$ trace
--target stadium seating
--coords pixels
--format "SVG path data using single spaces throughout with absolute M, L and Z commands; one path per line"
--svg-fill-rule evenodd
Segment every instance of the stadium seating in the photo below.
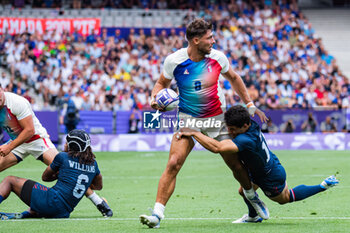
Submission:
M 36 34 L 26 38 L 20 35 L 14 35 L 13 40 L 9 40 L 10 35 L 1 35 L 3 52 L 0 53 L 2 65 L 6 68 L 7 80 L 12 77 L 8 90 L 28 96 L 36 110 L 60 110 L 66 94 L 72 98 L 79 89 L 84 90 L 78 95 L 85 100 L 81 110 L 97 110 L 98 112 L 129 111 L 136 106 L 143 111 L 149 109 L 150 93 L 155 81 L 160 74 L 165 57 L 172 52 L 187 45 L 183 30 L 176 28 L 187 23 L 196 16 L 212 19 L 215 26 L 215 48 L 225 52 L 234 69 L 241 75 L 254 99 L 255 104 L 262 109 L 303 108 L 326 109 L 340 109 L 350 107 L 350 85 L 342 66 L 338 67 L 337 61 L 327 54 L 326 46 L 305 25 L 309 23 L 307 18 L 303 18 L 296 6 L 280 6 L 264 9 L 260 8 L 258 12 L 247 11 L 247 6 L 244 2 L 232 8 L 234 12 L 230 12 L 227 7 L 222 7 L 222 18 L 209 12 L 185 10 L 133 9 L 71 9 L 67 8 L 57 9 L 12 8 L 7 5 L 0 7 L 0 12 L 4 17 L 73 18 L 89 17 L 101 19 L 102 34 L 84 37 L 77 32 L 56 32 L 53 36 L 49 31 L 42 35 Z M 241 101 L 232 93 L 229 83 L 220 80 L 228 107 Z M 93 125 L 82 122 L 79 127 L 91 127 L 96 131 L 114 132 L 114 124 L 109 125 L 104 122 Z M 347 36 L 350 32 L 345 28 L 341 28 L 344 39 L 334 45 L 338 51 L 343 48 L 338 45 L 348 43 Z M 72 75 L 61 65 L 65 59 L 69 70 L 74 70 Z M 340 21 L 333 19 L 328 26 L 339 26 Z M 130 36 L 129 31 L 134 27 L 141 27 L 146 35 L 138 28 Z M 125 132 L 122 126 L 116 125 L 116 132 Z M 150 28 L 157 28 L 156 35 L 150 35 Z M 59 82 L 63 89 L 56 86 L 55 80 Z M 340 16 L 344 19 L 348 16 L 343 12 Z M 26 48 L 25 42 L 35 47 Z M 25 62 L 24 57 L 29 55 L 29 61 Z M 34 72 L 34 65 L 40 70 Z M 261 21 L 263 13 L 266 20 Z M 6 77 L 2 82 L 7 85 Z M 349 53 L 343 49 L 343 55 Z M 259 26 L 261 22 L 266 24 Z
M 157 28 L 164 27 L 178 27 L 182 26 L 182 19 L 188 14 L 189 10 L 151 10 L 135 9 L 131 10 L 125 9 L 63 9 L 65 10 L 49 9 L 11 9 L 0 8 L 0 15 L 3 17 L 14 17 L 37 18 L 101 18 L 101 27 L 153 27 Z
M 111 111 L 107 112 L 97 111 L 80 111 L 79 113 L 80 117 L 80 121 L 77 127 L 77 128 L 86 130 L 87 132 L 92 133 L 99 133 L 110 134 L 114 133 L 114 121 L 113 112 Z M 61 124 L 60 129 L 60 133 L 65 133 L 65 126 Z
M 317 35 L 323 40 L 324 44 L 331 54 L 335 56 L 339 65 L 346 76 L 350 78 L 350 68 L 348 64 L 350 64 L 350 57 L 348 56 L 350 53 L 350 42 L 348 38 L 350 38 L 350 31 L 348 26 L 348 22 L 350 22 L 350 11 L 347 9 L 309 9 L 303 11 L 308 18 L 312 24 L 315 30 Z

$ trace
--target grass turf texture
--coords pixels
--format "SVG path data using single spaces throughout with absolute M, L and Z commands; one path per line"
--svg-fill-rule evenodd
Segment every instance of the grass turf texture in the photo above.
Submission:
M 204 151 L 191 153 L 178 176 L 176 189 L 166 208 L 166 219 L 162 221 L 160 229 L 149 229 L 145 226 L 140 224 L 138 218 L 139 214 L 149 214 L 147 207 L 153 207 L 156 194 L 158 181 L 167 161 L 168 152 L 141 153 L 137 152 L 103 153 L 96 153 L 99 166 L 104 179 L 104 189 L 96 193 L 107 199 L 115 214 L 112 218 L 108 219 L 103 218 L 93 204 L 87 198 L 83 198 L 71 215 L 70 220 L 62 219 L 58 220 L 50 219 L 0 221 L 0 232 L 133 232 L 244 232 L 348 232 L 350 225 L 350 206 L 349 202 L 350 180 L 350 152 L 322 151 L 275 151 L 287 172 L 287 180 L 290 188 L 300 184 L 312 185 L 318 184 L 327 176 L 337 173 L 340 180 L 340 185 L 303 201 L 282 206 L 269 200 L 259 191 L 261 197 L 269 207 L 271 219 L 260 224 L 231 224 L 232 221 L 247 213 L 247 209 L 242 199 L 237 193 L 238 183 L 233 179 L 232 174 L 219 156 Z M 30 157 L 17 165 L 1 173 L 0 180 L 9 174 L 32 179 L 52 187 L 53 183 L 46 183 L 41 181 L 41 175 L 46 166 Z M 20 212 L 27 208 L 14 193 L 0 205 L 0 212 Z

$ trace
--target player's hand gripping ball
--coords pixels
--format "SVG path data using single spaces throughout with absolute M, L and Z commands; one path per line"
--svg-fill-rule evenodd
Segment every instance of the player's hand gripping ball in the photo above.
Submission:
M 159 107 L 163 109 L 165 111 L 170 111 L 174 109 L 178 106 L 179 100 L 179 98 L 176 92 L 171 89 L 167 88 L 166 88 L 159 91 L 156 96 L 156 101 Z

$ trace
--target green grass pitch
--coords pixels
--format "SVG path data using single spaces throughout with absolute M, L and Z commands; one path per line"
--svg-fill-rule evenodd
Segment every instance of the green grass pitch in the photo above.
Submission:
M 287 181 L 290 188 L 300 184 L 305 184 L 309 185 L 318 184 L 329 175 L 337 173 L 340 180 L 340 185 L 303 201 L 282 206 L 269 200 L 259 191 L 260 195 L 268 206 L 272 218 L 259 224 L 231 224 L 232 220 L 240 217 L 248 211 L 238 192 L 238 183 L 233 179 L 232 174 L 219 156 L 203 151 L 190 154 L 183 168 L 178 176 L 176 189 L 166 208 L 166 219 L 162 221 L 160 229 L 149 229 L 145 226 L 140 224 L 138 218 L 139 214 L 149 214 L 147 207 L 153 207 L 156 194 L 158 181 L 167 161 L 168 153 L 162 152 L 142 153 L 138 152 L 96 153 L 99 166 L 104 179 L 104 188 L 97 193 L 106 198 L 116 215 L 109 219 L 103 218 L 94 206 L 87 198 L 83 198 L 71 215 L 71 219 L 51 220 L 44 219 L 5 221 L 0 221 L 0 232 L 140 232 L 239 232 L 349 232 L 350 226 L 350 156 L 349 151 L 340 152 L 332 151 L 275 151 L 287 171 Z M 32 158 L 27 158 L 20 164 L 0 174 L 1 181 L 6 175 L 14 175 L 40 181 L 45 166 Z M 0 212 L 19 212 L 27 208 L 16 195 L 12 194 L 0 206 Z M 54 184 L 41 182 L 49 187 Z

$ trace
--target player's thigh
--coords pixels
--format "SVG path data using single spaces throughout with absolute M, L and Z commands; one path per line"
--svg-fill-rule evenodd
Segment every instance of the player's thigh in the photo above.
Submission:
M 17 177 L 15 177 L 14 182 L 12 186 L 13 193 L 14 192 L 15 192 L 17 196 L 21 197 L 21 194 L 23 186 L 27 180 L 28 179 Z
M 168 164 L 175 165 L 182 165 L 193 148 L 194 144 L 192 137 L 182 137 L 179 139 L 176 138 L 176 134 L 174 134 L 172 139 L 169 156 L 169 160 Z
M 279 203 L 280 204 L 284 204 L 290 202 L 290 194 L 289 189 L 287 183 L 286 183 L 284 188 L 282 192 L 278 195 L 274 197 L 268 197 L 272 200 Z
M 212 138 L 218 140 L 216 141 L 221 141 L 227 139 L 232 139 L 232 138 L 229 134 L 226 124 L 224 120 L 224 114 L 222 114 L 212 117 L 210 117 L 211 120 L 209 121 L 213 124 L 209 124 L 209 127 L 202 127 L 201 130 L 202 133 Z
M 220 115 L 204 118 L 202 118 L 194 117 L 188 114 L 179 111 L 178 116 L 178 120 L 183 124 L 179 124 L 179 128 L 183 127 L 198 131 L 209 137 L 213 138 L 219 141 L 230 138 L 226 124 L 224 122 L 224 114 L 218 114 Z
M 57 154 L 59 153 L 57 149 L 55 148 L 51 148 L 49 149 L 43 153 L 43 161 L 46 165 L 50 165 L 54 159 Z
M 27 180 L 27 179 L 14 176 L 8 176 L 2 181 L 9 183 L 11 187 L 11 191 L 15 193 L 18 197 L 21 197 L 21 194 L 22 188 L 24 184 Z
M 67 210 L 67 208 L 60 197 L 59 196 L 58 191 L 55 190 L 39 183 L 35 182 L 34 186 L 32 186 L 32 189 L 30 203 L 31 210 L 35 211 L 39 216 L 52 218 L 56 218 L 69 217 L 69 213 Z
M 40 138 L 32 142 L 25 144 L 27 153 L 31 154 L 35 159 L 40 159 L 42 156 L 42 160 L 45 164 L 50 165 L 54 158 L 58 153 L 57 149 L 48 137 L 43 137 L 45 138 Z
M 286 191 L 285 190 L 287 185 L 286 180 L 286 174 L 285 170 L 283 166 L 279 164 L 272 167 L 267 175 L 259 177 L 253 177 L 252 180 L 255 183 L 259 185 L 259 186 L 263 191 L 266 196 L 270 198 L 274 198 L 280 196 L 277 200 L 283 201 L 281 200 L 284 200 L 279 198 L 287 198 L 284 195 Z
M 0 160 L 0 172 L 5 170 L 6 169 L 15 165 L 20 161 L 11 151 L 7 156 L 3 157 L 1 155 Z

